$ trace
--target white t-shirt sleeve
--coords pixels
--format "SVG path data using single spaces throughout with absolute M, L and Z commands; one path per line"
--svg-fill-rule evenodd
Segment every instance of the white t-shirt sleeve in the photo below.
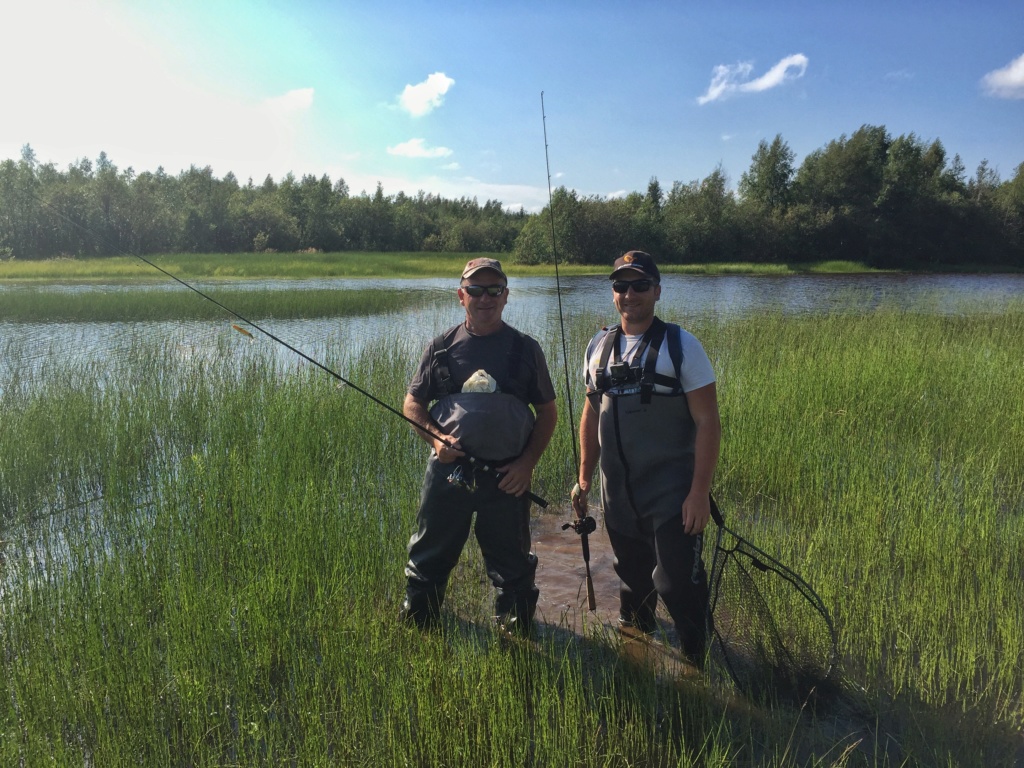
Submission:
M 597 360 L 593 359 L 600 340 L 604 338 L 606 331 L 602 330 L 597 333 L 590 341 L 587 348 L 584 359 L 584 381 L 587 391 L 591 391 L 596 388 L 596 372 Z
M 682 388 L 684 392 L 689 392 L 716 382 L 715 374 L 709 358 L 699 340 L 686 330 L 681 330 L 681 337 L 683 354 L 682 377 Z M 659 353 L 659 363 L 661 362 Z

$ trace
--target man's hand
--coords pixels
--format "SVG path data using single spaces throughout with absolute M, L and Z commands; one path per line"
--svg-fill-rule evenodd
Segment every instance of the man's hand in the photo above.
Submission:
M 453 441 L 450 445 L 442 440 L 434 439 L 434 448 L 440 463 L 445 464 L 452 463 L 465 455 L 458 441 Z
M 501 467 L 496 467 L 495 471 L 503 475 L 498 484 L 499 489 L 514 496 L 519 497 L 530 490 L 534 465 L 527 459 L 521 456 L 508 464 Z
M 682 507 L 682 519 L 685 533 L 689 535 L 696 535 L 702 533 L 707 524 L 710 517 L 710 498 L 707 493 L 697 494 L 691 492 L 684 501 Z
M 578 482 L 572 490 L 570 495 L 572 507 L 578 519 L 582 519 L 586 517 L 588 512 L 588 488 L 584 487 Z

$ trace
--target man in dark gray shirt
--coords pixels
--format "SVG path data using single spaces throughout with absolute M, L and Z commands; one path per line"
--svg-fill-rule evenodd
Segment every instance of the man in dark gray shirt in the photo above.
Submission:
M 451 570 L 456 566 L 476 514 L 475 532 L 490 579 L 497 590 L 496 620 L 505 630 L 522 635 L 530 634 L 539 592 L 534 583 L 537 559 L 531 550 L 528 495 L 533 471 L 554 432 L 557 416 L 555 394 L 543 352 L 535 340 L 506 324 L 501 317 L 508 298 L 507 278 L 498 260 L 480 258 L 469 261 L 464 269 L 457 296 L 466 313 L 465 321 L 441 334 L 428 345 L 408 389 L 403 409 L 406 416 L 426 429 L 418 433 L 431 447 L 417 518 L 418 529 L 409 542 L 406 595 L 401 612 L 402 619 L 426 628 L 437 619 Z M 467 455 L 492 465 L 498 472 L 483 472 L 466 462 Z M 476 391 L 462 391 L 470 378 Z

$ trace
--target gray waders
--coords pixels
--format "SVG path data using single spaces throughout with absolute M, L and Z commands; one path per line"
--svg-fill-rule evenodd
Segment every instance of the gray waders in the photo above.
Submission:
M 656 628 L 655 614 L 659 595 L 675 624 L 685 653 L 695 660 L 703 656 L 706 640 L 708 585 L 702 558 L 703 536 L 684 533 L 681 507 L 692 485 L 696 428 L 678 380 L 672 394 L 653 393 L 654 373 L 658 351 L 668 326 L 657 320 L 645 336 L 635 360 L 643 359 L 643 346 L 647 351 L 642 369 L 637 362 L 627 369 L 619 365 L 620 382 L 601 375 L 590 401 L 599 410 L 599 433 L 602 498 L 606 525 L 615 556 L 614 567 L 620 579 L 620 621 L 649 633 Z M 604 372 L 610 356 L 614 363 L 618 355 L 618 327 L 611 329 L 600 351 L 598 371 Z

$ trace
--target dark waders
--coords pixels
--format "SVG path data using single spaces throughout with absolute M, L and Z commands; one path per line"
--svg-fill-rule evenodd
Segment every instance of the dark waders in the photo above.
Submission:
M 407 580 L 406 597 L 402 607 L 402 617 L 424 628 L 436 620 L 444 598 L 450 572 L 455 567 L 472 528 L 481 549 L 488 576 L 497 590 L 496 617 L 499 623 L 509 629 L 525 634 L 529 633 L 539 594 L 534 582 L 538 558 L 532 553 L 529 523 L 530 499 L 525 495 L 517 498 L 496 488 L 501 478 L 491 473 L 476 472 L 474 491 L 448 481 L 456 464 L 441 464 L 433 454 L 428 461 L 422 489 L 418 531 L 409 542 L 409 560 L 405 569 Z
M 703 657 L 707 639 L 706 630 L 708 599 L 708 582 L 701 555 L 703 536 L 685 535 L 681 516 L 664 523 L 649 537 L 640 538 L 624 535 L 611 528 L 606 529 L 615 554 L 614 568 L 622 583 L 620 587 L 620 622 L 649 634 L 657 628 L 655 616 L 659 595 L 664 603 L 676 627 L 684 653 L 696 661 Z

